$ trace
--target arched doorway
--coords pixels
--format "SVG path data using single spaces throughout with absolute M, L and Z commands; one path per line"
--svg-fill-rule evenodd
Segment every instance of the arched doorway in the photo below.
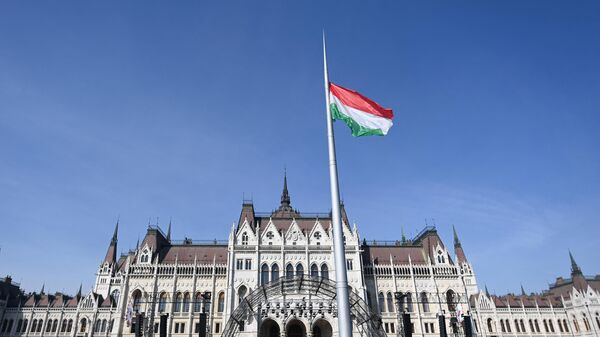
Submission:
M 301 321 L 297 320 L 292 320 L 286 324 L 286 336 L 289 337 L 305 337 L 306 335 L 306 330 L 305 326 Z
M 259 333 L 259 337 L 280 337 L 280 329 L 278 323 L 271 319 L 267 319 L 262 322 Z
M 327 320 L 323 319 L 318 319 L 313 325 L 312 331 L 313 337 L 332 337 L 333 333 L 333 330 L 331 325 Z

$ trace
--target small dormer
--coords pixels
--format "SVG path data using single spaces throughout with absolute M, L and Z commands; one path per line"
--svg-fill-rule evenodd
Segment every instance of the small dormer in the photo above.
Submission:
M 317 219 L 314 226 L 309 235 L 309 244 L 312 245 L 321 245 L 325 244 L 326 245 L 330 244 L 330 239 L 328 235 L 326 230 L 323 227 L 319 220 Z
M 282 238 L 279 231 L 273 223 L 271 219 L 269 219 L 269 221 L 267 225 L 264 229 L 265 230 L 261 230 L 261 244 L 264 245 L 281 245 L 282 243 Z
M 148 264 L 152 263 L 152 249 L 146 244 L 139 252 L 138 254 L 138 258 L 137 263 L 142 264 Z
M 449 257 L 448 253 L 444 247 L 443 247 L 438 243 L 434 249 L 434 256 L 435 264 L 438 265 L 442 265 L 449 264 Z
M 256 236 L 249 222 L 246 218 L 241 226 L 240 226 L 236 235 L 236 239 L 235 241 L 237 245 L 241 245 L 244 246 L 256 244 Z
M 297 223 L 295 219 L 293 219 L 291 224 L 287 231 L 285 238 L 286 244 L 289 245 L 302 245 L 306 244 L 306 237 L 301 229 Z

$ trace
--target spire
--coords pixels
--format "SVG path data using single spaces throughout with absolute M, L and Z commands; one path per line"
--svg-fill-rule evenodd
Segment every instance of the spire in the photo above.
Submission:
M 485 290 L 485 293 L 488 298 L 490 295 L 490 294 L 488 290 L 487 285 L 484 286 Z
M 404 226 L 402 224 L 401 226 L 401 242 L 404 243 L 406 242 L 406 238 L 404 230 Z
M 284 184 L 282 193 L 281 198 L 281 206 L 279 207 L 284 207 L 289 208 L 291 203 L 287 185 L 287 173 L 285 169 L 284 171 Z
M 40 293 L 40 295 L 44 295 L 45 291 L 45 283 L 43 283 Z
M 459 239 L 454 225 L 452 225 L 453 231 L 454 243 L 454 247 L 461 247 L 461 243 Z
M 457 257 L 457 261 L 460 263 L 463 263 L 467 261 L 466 256 L 462 247 L 461 243 L 459 239 L 454 225 L 451 227 L 453 228 L 454 246 L 455 253 Z
M 77 293 L 76 297 L 81 298 L 82 292 L 82 283 L 80 283 L 80 286 Z
M 527 295 L 522 284 L 521 285 L 521 295 L 526 296 Z
M 171 240 L 171 221 L 170 221 L 168 226 L 166 239 L 170 242 Z
M 117 221 L 112 238 L 110 243 L 103 263 L 108 263 L 112 264 L 116 263 L 117 247 L 117 241 L 118 231 L 119 221 Z
M 581 275 L 582 273 L 581 269 L 580 269 L 575 260 L 570 250 L 569 251 L 569 255 L 571 263 L 571 271 L 572 275 Z

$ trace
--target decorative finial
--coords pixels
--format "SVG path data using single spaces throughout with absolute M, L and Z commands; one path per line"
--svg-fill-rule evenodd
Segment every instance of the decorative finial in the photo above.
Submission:
M 76 297 L 80 298 L 82 294 L 82 283 L 80 283 L 80 286 L 77 293 Z
M 44 295 L 45 291 L 45 282 L 44 282 L 41 289 L 40 294 L 40 295 Z
M 520 285 L 521 287 L 521 295 L 525 296 L 527 295 L 522 284 Z
M 172 224 L 170 220 L 167 231 L 167 238 L 166 236 L 167 241 L 169 241 L 170 243 L 171 239 L 171 224 Z

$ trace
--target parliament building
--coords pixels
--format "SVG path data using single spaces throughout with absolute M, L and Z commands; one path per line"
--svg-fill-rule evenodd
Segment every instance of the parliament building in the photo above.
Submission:
M 0 281 L 0 337 L 69 337 L 116 336 L 134 337 L 136 329 L 146 336 L 158 336 L 161 329 L 171 337 L 195 337 L 204 326 L 199 317 L 205 312 L 207 337 L 336 337 L 338 333 L 335 293 L 335 265 L 333 259 L 331 213 L 305 214 L 292 207 L 285 177 L 279 206 L 273 212 L 261 213 L 256 211 L 252 202 L 243 202 L 238 222 L 232 226 L 227 241 L 197 241 L 190 239 L 179 241 L 171 239 L 171 224 L 165 232 L 157 226 L 149 226 L 145 236 L 135 249 L 121 255 L 117 249 L 118 223 L 101 264 L 97 268 L 95 284 L 88 292 L 80 290 L 73 296 L 61 293 L 26 293 L 8 277 Z M 435 227 L 427 225 L 416 237 L 387 241 L 368 241 L 362 238 L 356 225 L 350 223 L 343 204 L 341 209 L 354 337 L 400 337 L 408 327 L 414 336 L 464 336 L 464 319 L 471 320 L 474 335 L 486 337 L 587 336 L 600 337 L 600 276 L 585 276 L 571 255 L 571 274 L 569 278 L 559 277 L 548 289 L 536 294 L 493 295 L 479 285 L 474 270 L 455 230 L 453 244 L 447 245 L 442 241 Z M 410 327 L 406 326 L 405 317 L 409 317 Z

